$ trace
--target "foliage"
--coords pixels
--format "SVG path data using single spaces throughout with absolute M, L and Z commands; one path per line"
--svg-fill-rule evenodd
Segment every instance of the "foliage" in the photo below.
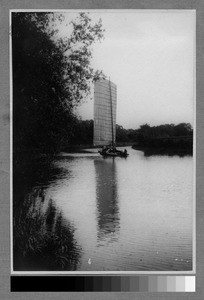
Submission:
M 37 157 L 31 160 L 29 155 L 22 155 L 21 159 L 17 160 L 19 164 L 14 168 L 13 207 L 13 243 L 14 265 L 14 270 L 75 270 L 80 254 L 80 247 L 76 242 L 74 238 L 74 229 L 68 221 L 64 217 L 60 209 L 56 208 L 55 204 L 47 190 L 49 184 L 57 179 L 62 180 L 70 176 L 70 171 L 55 165 L 54 161 L 49 160 L 47 156 Z
M 44 198 L 40 197 L 40 190 L 36 197 L 36 190 L 35 193 L 28 195 L 21 204 L 20 209 L 15 210 L 14 219 L 14 233 L 13 237 L 14 263 L 14 270 L 20 271 L 25 270 L 29 271 L 34 270 L 75 270 L 79 257 L 80 249 L 76 244 L 74 237 L 74 231 L 68 223 L 63 217 L 61 212 L 57 212 L 51 201 L 50 199 L 45 210 Z
M 146 141 L 147 143 L 149 140 L 158 139 L 173 139 L 177 137 L 182 138 L 182 137 L 187 138 L 192 138 L 193 134 L 193 129 L 190 123 L 181 123 L 176 125 L 172 124 L 167 124 L 155 126 L 151 126 L 147 124 L 145 124 L 141 125 L 139 129 L 124 129 L 122 126 L 116 125 L 116 135 L 117 141 L 122 142 L 133 142 L 142 143 Z
M 157 139 L 161 138 L 165 138 L 184 137 L 192 137 L 193 133 L 193 130 L 191 124 L 187 123 L 181 123 L 177 125 L 171 124 L 167 124 L 156 126 L 151 126 L 147 124 L 142 125 L 137 131 L 137 138 L 141 141 L 157 138 Z
M 129 141 L 128 130 L 124 129 L 122 126 L 117 124 L 116 127 L 116 141 L 121 143 L 126 142 L 128 142 Z
M 174 145 L 178 144 L 179 139 L 180 144 L 184 145 L 184 141 L 192 145 L 193 130 L 191 124 L 187 123 L 181 123 L 176 125 L 172 124 L 167 124 L 156 126 L 151 126 L 147 124 L 141 125 L 139 129 L 126 129 L 122 126 L 117 124 L 116 127 L 116 137 L 117 145 L 132 144 L 136 144 L 142 146 L 151 146 L 162 145 L 166 147 L 173 143 L 174 140 Z M 83 121 L 78 119 L 74 124 L 73 131 L 73 135 L 70 144 L 75 145 L 92 145 L 93 141 L 93 120 L 89 120 Z
M 150 148 L 148 149 L 155 148 L 161 148 L 169 150 L 170 149 L 185 149 L 190 154 L 192 154 L 193 146 L 193 130 L 191 124 L 187 123 L 181 123 L 177 125 L 172 124 L 168 124 L 157 126 L 151 127 L 147 124 L 140 126 L 136 133 L 136 142 L 133 148 Z M 166 150 L 163 152 L 166 153 Z
M 93 144 L 93 120 L 77 120 L 77 122 L 75 122 L 75 125 L 73 131 L 73 136 L 71 140 L 71 143 L 74 145 L 84 145 Z
M 57 36 L 56 23 L 64 22 L 63 15 L 54 13 L 37 13 L 31 12 L 22 13 L 12 12 L 12 40 L 13 68 L 13 115 L 14 151 L 38 149 L 39 151 L 48 153 L 58 151 L 64 141 L 71 140 L 73 128 L 76 118 L 73 113 L 73 107 L 79 104 L 90 92 L 90 82 L 96 80 L 102 76 L 102 72 L 93 70 L 90 66 L 91 54 L 91 47 L 94 42 L 102 39 L 103 35 L 102 25 L 101 21 L 93 24 L 87 14 L 83 13 L 79 14 L 79 17 L 70 24 L 73 28 L 69 38 L 61 38 Z

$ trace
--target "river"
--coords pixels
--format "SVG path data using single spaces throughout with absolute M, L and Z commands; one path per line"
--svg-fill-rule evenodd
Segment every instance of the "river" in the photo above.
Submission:
M 192 270 L 192 235 L 193 213 L 193 156 L 168 156 L 162 155 L 145 156 L 143 152 L 127 147 L 129 156 L 125 158 L 103 158 L 97 153 L 97 149 L 91 149 L 95 153 L 79 154 L 71 154 L 63 153 L 50 164 L 48 169 L 43 164 L 30 168 L 30 175 L 26 175 L 26 183 L 22 184 L 16 180 L 17 192 L 23 200 L 14 206 L 14 270 L 65 271 L 181 271 Z

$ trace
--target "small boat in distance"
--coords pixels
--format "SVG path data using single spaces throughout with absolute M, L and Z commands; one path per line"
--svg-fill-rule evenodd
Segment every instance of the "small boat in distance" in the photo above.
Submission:
M 117 91 L 117 87 L 114 83 L 109 80 L 102 79 L 95 82 L 94 91 L 94 145 L 103 147 L 99 152 L 102 156 L 109 156 L 113 157 L 117 156 L 122 157 L 127 157 L 128 155 L 127 150 L 121 151 L 116 148 L 116 111 Z
M 119 151 L 121 150 L 116 149 L 116 147 L 109 145 L 111 146 L 104 146 L 102 149 L 102 150 L 97 151 L 103 156 L 117 157 L 116 156 L 122 157 L 126 157 L 130 154 L 128 154 L 126 149 L 123 151 Z

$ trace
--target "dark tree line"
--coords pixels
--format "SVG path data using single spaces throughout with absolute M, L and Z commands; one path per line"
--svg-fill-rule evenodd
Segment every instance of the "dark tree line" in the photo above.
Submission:
M 190 123 L 181 123 L 177 125 L 172 124 L 168 124 L 157 126 L 150 127 L 148 124 L 143 125 L 137 130 L 135 142 L 132 148 L 144 150 L 147 155 L 151 155 L 153 153 L 158 154 L 167 154 L 172 155 L 176 153 L 185 154 L 193 154 L 193 129 Z
M 193 130 L 191 124 L 187 123 L 181 123 L 177 125 L 172 124 L 168 124 L 162 125 L 152 127 L 147 124 L 140 126 L 140 127 L 136 132 L 136 141 L 138 145 L 145 146 L 161 146 L 159 145 L 168 146 L 175 145 L 184 143 L 190 143 L 192 142 L 193 134 Z
M 93 143 L 93 120 L 88 120 L 84 121 L 80 120 L 77 120 L 74 125 L 73 131 L 73 135 L 71 140 L 71 144 L 74 145 L 92 145 Z
M 156 126 L 151 126 L 147 124 L 141 125 L 139 129 L 125 129 L 120 125 L 116 124 L 116 140 L 118 145 L 125 145 L 132 144 L 136 147 L 186 147 L 192 147 L 193 137 L 193 129 L 190 123 L 181 123 L 176 125 L 172 124 L 167 124 Z M 88 120 L 84 121 L 80 120 L 77 120 L 74 125 L 73 130 L 73 135 L 71 141 L 71 145 L 92 145 L 93 141 L 93 130 L 94 126 L 93 124 L 93 120 Z
M 193 135 L 193 130 L 191 124 L 187 123 L 181 123 L 176 125 L 172 124 L 167 124 L 155 126 L 151 126 L 147 124 L 141 125 L 139 129 L 125 129 L 121 126 L 117 125 L 116 128 L 117 132 L 116 132 L 118 140 L 120 141 L 143 142 L 148 141 L 152 139 L 162 139 L 167 138 L 172 139 L 177 137 L 181 138 L 182 137 L 192 137 Z
M 145 139 L 158 138 L 169 138 L 185 136 L 189 136 L 189 137 L 193 135 L 193 130 L 191 124 L 187 123 L 181 123 L 177 125 L 171 124 L 167 124 L 156 126 L 151 126 L 147 124 L 142 125 L 136 132 L 137 132 L 138 137 L 145 140 Z
M 90 65 L 91 54 L 91 47 L 94 42 L 103 38 L 103 32 L 101 20 L 94 24 L 86 13 L 80 13 L 78 17 L 68 25 L 73 27 L 70 36 L 66 38 L 57 38 L 56 22 L 60 23 L 64 22 L 63 15 L 56 13 L 12 12 L 12 54 L 13 84 L 13 124 L 14 154 L 24 151 L 33 152 L 54 153 L 59 150 L 64 143 L 69 143 L 73 136 L 73 130 L 74 124 L 78 122 L 73 112 L 73 108 L 77 106 L 90 92 L 90 83 L 104 75 L 99 71 L 93 70 Z

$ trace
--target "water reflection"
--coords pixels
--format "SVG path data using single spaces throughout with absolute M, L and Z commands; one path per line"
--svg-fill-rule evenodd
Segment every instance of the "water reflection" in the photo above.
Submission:
M 109 159 L 98 160 L 94 160 L 95 171 L 96 175 L 96 196 L 98 217 L 97 218 L 98 226 L 97 235 L 99 242 L 105 241 L 109 243 L 115 241 L 118 239 L 120 223 L 120 219 L 118 201 L 117 177 L 116 166 L 114 158 L 107 158 Z
M 170 157 L 157 155 L 146 157 L 143 152 L 128 148 L 129 157 L 125 160 L 118 158 L 110 158 L 104 159 L 98 156 L 88 156 L 64 158 L 56 158 L 54 162 L 46 163 L 39 159 L 36 163 L 28 161 L 23 165 L 19 165 L 20 169 L 15 169 L 14 192 L 14 270 L 18 271 L 23 270 L 27 271 L 38 270 L 43 271 L 48 270 L 109 271 L 183 271 L 192 269 L 192 264 L 193 176 L 193 159 L 189 156 L 181 159 L 178 155 Z
M 163 148 L 145 148 L 144 151 L 144 156 L 149 157 L 154 155 L 169 156 L 180 156 L 178 157 L 192 156 L 193 154 L 193 149 L 189 148 L 191 149 L 181 149 Z
M 33 165 L 32 172 L 26 172 L 25 176 L 17 176 L 19 185 L 14 187 L 15 192 L 14 199 L 13 232 L 13 240 L 14 270 L 17 271 L 39 271 L 72 270 L 76 270 L 80 255 L 81 250 L 78 246 L 74 238 L 74 232 L 75 230 L 71 225 L 68 220 L 63 217 L 62 211 L 56 208 L 55 203 L 47 192 L 47 187 L 56 179 L 56 175 L 63 178 L 65 174 L 60 170 L 55 168 L 54 165 L 49 163 L 46 167 L 46 179 L 43 183 L 42 177 L 40 175 L 42 167 L 38 166 L 38 177 L 36 171 L 34 163 Z M 30 184 L 24 185 L 21 183 L 31 182 L 31 180 L 35 178 L 41 181 L 40 185 L 34 185 L 33 188 Z M 35 177 L 31 175 L 35 173 Z M 33 183 L 36 184 L 34 179 Z M 31 177 L 29 179 L 29 173 Z

